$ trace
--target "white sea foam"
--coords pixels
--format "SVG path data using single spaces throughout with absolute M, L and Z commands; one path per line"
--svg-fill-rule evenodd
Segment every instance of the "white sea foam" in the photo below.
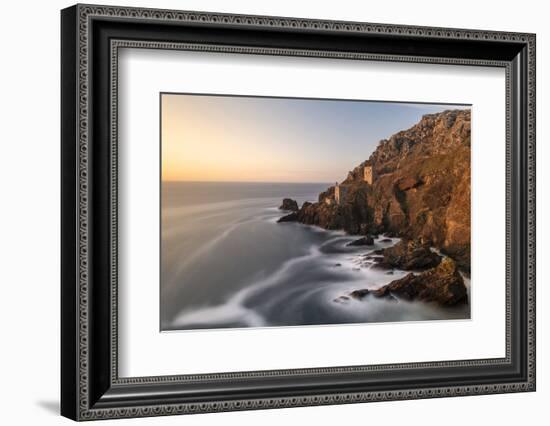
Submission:
M 256 313 L 254 309 L 247 308 L 237 303 L 227 303 L 216 306 L 197 309 L 188 309 L 181 312 L 172 323 L 177 327 L 184 327 L 188 325 L 201 325 L 230 323 L 240 323 L 248 327 L 261 327 L 267 325 L 265 319 L 260 315 Z

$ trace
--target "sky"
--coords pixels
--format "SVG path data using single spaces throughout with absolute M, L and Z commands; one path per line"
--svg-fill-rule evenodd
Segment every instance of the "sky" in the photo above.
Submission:
M 368 158 L 380 141 L 417 123 L 423 115 L 449 109 L 469 107 L 461 105 L 306 99 L 177 94 L 161 94 L 162 181 L 285 182 L 333 182 L 343 180 L 349 171 Z

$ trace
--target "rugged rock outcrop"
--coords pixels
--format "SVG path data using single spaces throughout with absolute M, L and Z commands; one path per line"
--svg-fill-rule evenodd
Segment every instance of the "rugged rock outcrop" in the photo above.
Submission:
M 445 257 L 438 266 L 430 270 L 416 275 L 411 273 L 400 279 L 396 280 L 385 286 L 372 292 L 377 297 L 396 297 L 400 299 L 411 300 L 419 300 L 429 302 L 436 302 L 441 305 L 454 305 L 462 303 L 468 303 L 467 292 L 463 279 L 458 270 L 456 263 L 451 258 Z
M 341 229 L 351 234 L 364 235 L 383 233 L 408 239 L 420 239 L 426 244 L 436 247 L 456 260 L 461 268 L 469 271 L 470 260 L 470 110 L 449 110 L 440 113 L 424 115 L 419 123 L 380 142 L 377 148 L 368 159 L 353 169 L 339 186 L 346 191 L 340 191 L 340 200 L 335 198 L 335 187 L 331 187 L 319 195 L 317 203 L 306 203 L 297 211 L 297 222 L 314 225 L 329 229 Z M 364 172 L 366 166 L 372 167 L 372 185 L 365 181 Z
M 441 257 L 430 249 L 429 244 L 423 243 L 418 240 L 408 240 L 404 239 L 394 245 L 383 250 L 383 260 L 381 263 L 385 266 L 392 268 L 396 268 L 404 270 L 423 270 L 435 267 L 440 263 Z
M 298 203 L 294 200 L 290 198 L 284 198 L 280 207 L 278 208 L 281 210 L 293 211 L 295 212 L 299 210 Z
M 463 279 L 458 270 L 456 263 L 450 257 L 445 257 L 438 266 L 425 272 L 418 274 L 410 273 L 404 277 L 394 281 L 376 290 L 360 289 L 352 291 L 348 296 L 342 296 L 334 300 L 340 303 L 351 298 L 361 300 L 368 297 L 386 298 L 393 301 L 401 299 L 409 301 L 415 301 L 434 302 L 446 306 L 451 306 L 468 302 L 467 290 Z

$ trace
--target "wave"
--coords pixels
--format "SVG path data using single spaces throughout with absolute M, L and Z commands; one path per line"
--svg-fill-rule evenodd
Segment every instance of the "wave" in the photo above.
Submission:
M 338 297 L 360 288 L 376 289 L 394 279 L 399 278 L 406 273 L 397 271 L 390 277 L 386 272 L 359 267 L 358 260 L 360 254 L 368 253 L 378 246 L 367 248 L 348 247 L 346 244 L 358 237 L 349 236 L 337 231 L 325 231 L 327 239 L 320 244 L 309 246 L 307 254 L 286 261 L 270 275 L 262 278 L 254 277 L 246 286 L 235 293 L 224 302 L 214 306 L 190 307 L 180 310 L 171 323 L 171 329 L 211 328 L 224 327 L 259 327 L 281 325 L 281 321 L 291 323 L 286 325 L 300 325 L 299 320 L 292 324 L 293 318 L 297 318 L 313 306 L 324 311 L 326 315 L 325 321 L 340 323 L 362 322 L 380 319 L 378 313 L 383 311 L 382 307 L 393 307 L 393 303 L 377 299 L 372 306 L 367 301 L 354 301 L 346 307 L 334 302 Z M 284 310 L 288 318 L 282 319 L 280 313 Z M 412 309 L 403 310 L 403 315 Z M 367 302 L 370 308 L 365 310 Z
M 216 306 L 191 309 L 186 309 L 180 312 L 171 325 L 178 327 L 184 327 L 190 325 L 200 325 L 222 323 L 232 323 L 238 320 L 249 327 L 257 327 L 268 323 L 258 312 L 251 308 L 247 308 L 244 303 L 248 298 L 280 282 L 289 272 L 294 265 L 319 255 L 319 251 L 316 247 L 310 246 L 310 254 L 286 261 L 278 270 L 265 279 L 256 282 L 240 290 L 225 303 Z
M 198 260 L 207 253 L 215 250 L 218 245 L 227 238 L 238 228 L 249 223 L 257 221 L 270 221 L 274 216 L 276 220 L 280 215 L 272 215 L 258 214 L 256 210 L 250 208 L 249 213 L 242 217 L 243 210 L 241 205 L 240 211 L 241 215 L 238 219 L 212 228 L 216 231 L 211 238 L 202 242 L 184 257 L 178 259 L 176 267 L 172 269 L 171 274 L 172 278 L 165 281 L 166 290 L 170 289 L 177 281 L 186 268 Z M 163 245 L 167 246 L 169 241 L 174 240 L 183 233 L 189 232 L 190 222 L 188 217 L 181 217 L 182 224 L 177 227 L 172 226 L 169 230 L 162 230 Z M 225 211 L 204 216 L 201 215 L 199 220 L 217 217 L 222 217 L 227 219 L 228 213 Z M 225 203 L 216 203 L 218 207 L 222 205 L 228 207 L 234 203 L 230 202 Z M 170 234 L 170 240 L 166 238 L 165 234 Z M 170 249 L 177 252 L 177 246 Z M 164 255 L 167 255 L 166 250 Z

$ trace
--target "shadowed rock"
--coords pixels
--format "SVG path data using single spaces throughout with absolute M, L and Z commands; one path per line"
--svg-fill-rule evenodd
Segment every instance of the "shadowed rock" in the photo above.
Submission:
M 419 274 L 410 273 L 404 277 L 394 281 L 376 290 L 362 289 L 355 290 L 349 293 L 349 297 L 358 300 L 362 300 L 368 297 L 384 298 L 393 301 L 398 300 L 434 302 L 444 306 L 451 306 L 466 303 L 468 302 L 467 291 L 463 279 L 458 270 L 457 265 L 451 258 L 446 257 L 441 261 L 437 267 Z
M 296 212 L 293 212 L 278 219 L 277 223 L 291 222 L 295 222 L 298 220 L 298 216 Z
M 406 270 L 422 270 L 432 268 L 438 265 L 441 261 L 441 257 L 430 249 L 429 244 L 424 244 L 417 240 L 402 240 L 395 245 L 388 248 L 384 249 L 383 254 L 384 258 L 383 263 L 386 266 Z
M 347 246 L 370 246 L 374 244 L 374 240 L 372 236 L 367 236 L 355 240 L 347 244 Z
M 463 279 L 458 270 L 455 262 L 451 259 L 447 257 L 442 260 L 438 266 L 430 270 L 416 275 L 411 273 L 402 278 L 371 292 L 376 297 L 395 297 L 409 301 L 418 300 L 429 302 L 435 302 L 439 304 L 449 306 L 468 302 L 467 291 Z
M 355 299 L 361 300 L 371 293 L 371 291 L 367 289 L 358 289 L 360 290 L 355 290 L 350 293 L 349 292 L 349 296 Z
M 376 297 L 380 297 L 376 295 L 376 290 L 374 291 L 366 289 L 358 289 L 360 290 L 355 290 L 350 293 L 349 294 L 349 298 L 350 297 L 357 300 L 362 300 L 366 297 L 370 295 L 372 295 Z M 386 299 L 390 301 L 397 301 L 397 299 L 390 294 L 388 295 L 387 295 Z M 342 296 L 340 297 L 344 297 L 346 296 Z
M 278 208 L 281 210 L 285 210 L 290 211 L 297 212 L 299 209 L 298 205 L 296 201 L 290 198 L 284 198 L 280 207 Z

